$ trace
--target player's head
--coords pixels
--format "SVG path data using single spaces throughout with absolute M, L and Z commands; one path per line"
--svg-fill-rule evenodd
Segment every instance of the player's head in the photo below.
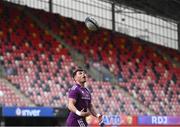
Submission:
M 76 69 L 73 73 L 73 77 L 74 79 L 77 83 L 84 84 L 86 81 L 86 75 L 87 77 L 86 72 L 86 71 L 82 69 Z

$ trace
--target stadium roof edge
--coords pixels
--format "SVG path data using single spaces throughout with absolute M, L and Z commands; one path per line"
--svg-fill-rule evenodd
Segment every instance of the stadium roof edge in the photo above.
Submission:
M 176 22 L 179 22 L 180 20 L 180 0 L 100 0 L 106 2 L 111 2 L 109 3 L 115 2 L 115 4 L 120 5 L 125 5 L 129 7 L 131 7 L 135 9 L 140 10 L 150 15 L 161 17 L 161 18 L 166 19 L 172 20 Z

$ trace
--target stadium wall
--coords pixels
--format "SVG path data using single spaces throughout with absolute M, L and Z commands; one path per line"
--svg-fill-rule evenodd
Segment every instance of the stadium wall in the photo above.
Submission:
M 1 119 L 1 126 L 61 126 L 65 125 L 65 123 L 68 113 L 67 109 L 58 108 L 44 107 L 2 107 L 1 109 L 0 107 Z
M 1 123 L 1 126 L 64 126 L 68 113 L 67 109 L 58 108 L 44 107 L 2 107 L 0 110 L 1 115 L 0 119 Z M 121 126 L 119 127 L 126 126 L 165 126 L 163 127 L 172 126 L 179 126 L 180 124 L 180 117 L 178 116 L 135 116 L 115 115 L 107 115 L 103 116 L 103 121 L 106 126 Z M 98 126 L 98 121 L 95 117 L 91 116 L 87 118 L 87 120 L 90 126 Z

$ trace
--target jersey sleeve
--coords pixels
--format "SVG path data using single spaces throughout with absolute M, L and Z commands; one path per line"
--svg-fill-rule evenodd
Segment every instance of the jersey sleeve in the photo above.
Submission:
M 72 98 L 76 100 L 77 100 L 78 96 L 78 91 L 77 87 L 72 87 L 69 92 L 69 96 L 67 97 Z

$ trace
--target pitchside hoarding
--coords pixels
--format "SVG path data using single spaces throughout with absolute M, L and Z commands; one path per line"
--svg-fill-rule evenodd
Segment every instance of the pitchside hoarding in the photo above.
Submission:
M 137 117 L 133 116 L 116 115 L 115 115 L 103 115 L 103 118 L 102 119 L 105 126 L 118 126 L 116 127 L 123 125 L 137 125 Z M 96 118 L 92 116 L 88 117 L 87 120 L 88 124 L 92 127 L 94 127 L 98 126 L 98 122 L 99 123 L 97 119 L 98 118 Z
M 120 115 L 122 116 L 118 115 L 104 115 L 103 117 L 103 121 L 105 125 L 137 125 L 137 118 L 136 117 L 128 116 L 124 116 Z
M 105 125 L 106 126 L 111 127 L 118 126 L 116 127 L 127 126 L 149 126 L 147 127 L 156 126 L 167 126 L 168 124 L 168 127 L 173 126 L 180 126 L 180 116 L 132 116 L 116 115 L 104 115 L 103 117 L 103 121 Z M 98 125 L 98 121 L 97 118 L 93 117 L 92 117 L 88 119 L 88 122 L 91 127 L 94 127 Z
M 2 110 L 2 115 L 6 117 L 53 117 L 54 115 L 54 113 L 53 108 L 49 107 L 3 107 Z
M 180 116 L 139 116 L 138 119 L 138 125 L 180 125 Z

